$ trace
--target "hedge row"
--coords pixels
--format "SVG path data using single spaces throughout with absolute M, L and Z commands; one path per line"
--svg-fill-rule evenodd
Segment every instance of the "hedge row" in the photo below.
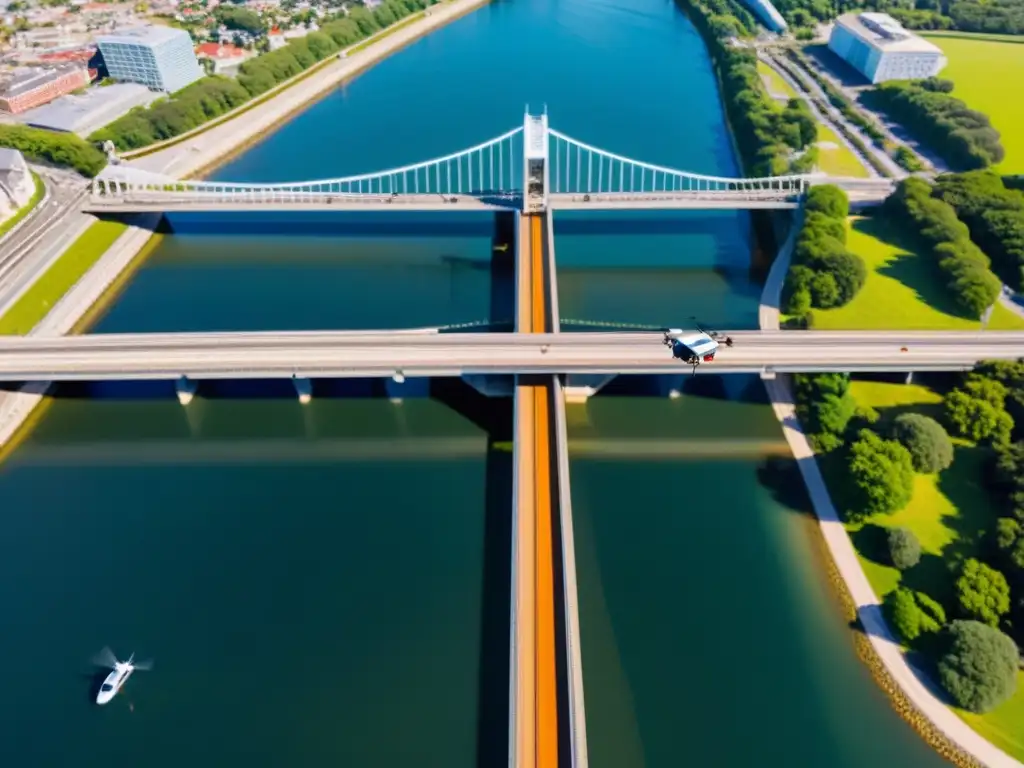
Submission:
M 242 64 L 237 80 L 221 76 L 204 77 L 180 91 L 145 108 L 137 108 L 92 135 L 90 139 L 97 142 L 110 141 L 121 151 L 136 149 L 181 135 L 240 106 L 347 47 L 436 2 L 438 0 L 387 0 L 372 12 L 361 6 L 352 7 L 347 15 L 324 24 L 321 30 L 292 41 L 282 48 L 256 57 Z
M 803 225 L 796 242 L 792 263 L 783 288 L 782 308 L 785 313 L 806 318 L 811 308 L 827 309 L 844 305 L 852 299 L 864 284 L 866 277 L 866 269 L 862 259 L 846 249 L 846 219 L 849 213 L 849 200 L 842 190 L 832 185 L 814 186 L 807 195 Z
M 937 196 L 954 207 L 958 216 L 969 228 L 972 240 L 991 258 L 994 272 L 1007 284 L 1017 291 L 1024 291 L 1024 193 L 1008 187 L 998 175 L 989 171 L 973 171 L 963 174 L 939 176 L 934 191 Z
M 802 101 L 794 99 L 782 108 L 770 98 L 757 71 L 757 58 L 754 49 L 734 46 L 731 41 L 753 28 L 754 23 L 748 12 L 728 0 L 677 0 L 693 21 L 704 40 L 719 76 L 725 109 L 747 174 L 754 176 L 781 175 L 789 172 L 802 173 L 811 170 L 816 162 L 816 148 L 811 146 L 816 139 L 817 127 L 814 117 Z
M 893 81 L 882 83 L 865 95 L 866 100 L 898 121 L 953 168 L 966 170 L 983 168 L 1001 161 L 1005 154 L 999 134 L 984 114 L 968 108 L 964 102 L 951 95 L 953 84 L 949 81 L 932 78 L 920 81 Z
M 107 159 L 103 152 L 75 134 L 58 133 L 17 125 L 0 125 L 0 146 L 16 149 L 22 152 L 27 158 L 40 162 L 69 167 L 88 177 L 93 177 L 106 165 Z
M 921 178 L 909 178 L 900 182 L 896 190 L 885 202 L 882 210 L 899 222 L 911 222 L 919 240 L 929 250 L 936 268 L 945 276 L 948 291 L 957 308 L 964 316 L 977 319 L 995 302 L 1001 291 L 1001 282 L 989 268 L 989 259 L 971 239 L 969 229 L 959 218 L 951 205 L 932 196 L 932 187 Z

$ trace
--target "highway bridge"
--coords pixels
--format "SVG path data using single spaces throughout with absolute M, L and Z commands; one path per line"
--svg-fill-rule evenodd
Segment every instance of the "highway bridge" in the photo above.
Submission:
M 668 374 L 691 370 L 672 357 L 660 333 L 570 333 L 243 332 L 237 333 L 105 334 L 50 338 L 8 337 L 0 338 L 0 381 L 77 381 L 186 378 L 193 379 L 396 377 L 456 376 L 474 374 Z M 721 334 L 732 339 L 732 347 L 722 344 L 714 362 L 698 366 L 696 373 L 738 373 L 918 371 L 967 370 L 983 359 L 1014 359 L 1024 355 L 1024 332 L 932 332 L 734 331 Z
M 799 206 L 807 189 L 815 183 L 834 183 L 846 190 L 854 204 L 879 203 L 893 190 L 891 179 L 830 178 L 822 174 L 750 178 L 709 176 L 633 159 L 593 146 L 548 127 L 547 115 L 525 115 L 523 125 L 478 145 L 441 157 L 387 170 L 335 178 L 279 183 L 252 183 L 181 180 L 140 169 L 128 163 L 110 165 L 94 179 L 85 209 L 91 213 L 289 211 L 479 211 L 514 208 L 529 213 L 556 210 L 676 209 L 791 209 Z

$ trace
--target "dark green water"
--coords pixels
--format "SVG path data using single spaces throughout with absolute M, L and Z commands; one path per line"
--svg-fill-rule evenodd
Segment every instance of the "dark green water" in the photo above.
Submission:
M 0 470 L 7 526 L 0 540 L 0 576 L 7 620 L 0 637 L 10 695 L 0 707 L 0 764 L 22 766 L 497 766 L 504 715 L 495 696 L 508 654 L 491 618 L 493 590 L 485 534 L 496 472 L 486 432 L 435 400 L 316 400 L 305 409 L 290 399 L 198 400 L 185 410 L 172 401 L 84 400 L 63 397 Z M 707 399 L 643 400 L 606 397 L 571 415 L 574 435 L 603 437 L 602 454 L 576 449 L 572 470 L 580 552 L 581 615 L 592 762 L 596 766 L 758 765 L 931 766 L 940 762 L 890 710 L 858 660 L 815 570 L 800 518 L 778 505 L 758 483 L 759 458 L 746 443 L 781 439 L 767 407 Z M 735 172 L 707 57 L 697 35 L 669 0 L 504 0 L 472 14 L 394 56 L 313 107 L 218 173 L 222 179 L 295 180 L 374 170 L 441 155 L 503 132 L 522 121 L 522 104 L 548 105 L 553 126 L 584 141 L 645 160 L 707 173 Z M 244 328 L 392 327 L 474 321 L 493 313 L 495 286 L 488 267 L 490 227 L 486 221 L 315 217 L 247 219 L 183 217 L 100 324 L 98 331 Z M 562 312 L 568 318 L 665 324 L 695 313 L 720 328 L 752 325 L 759 291 L 746 279 L 750 225 L 741 213 L 706 216 L 559 217 L 556 225 Z M 133 677 L 124 695 L 103 709 L 90 705 L 86 659 L 103 644 L 157 658 L 156 670 Z M 685 453 L 640 463 L 618 457 L 623 437 L 733 436 L 748 441 L 724 462 Z

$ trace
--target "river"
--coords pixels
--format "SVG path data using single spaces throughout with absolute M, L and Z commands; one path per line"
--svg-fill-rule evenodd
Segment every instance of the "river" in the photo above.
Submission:
M 116 388 L 66 389 L 0 470 L 7 525 L 0 542 L 0 579 L 7 618 L 0 644 L 8 661 L 0 759 L 12 766 L 78 766 L 495 765 L 500 759 L 506 670 L 507 581 L 494 574 L 494 509 L 508 475 L 507 455 L 493 445 L 508 428 L 507 406 L 475 407 L 465 394 L 390 402 L 380 391 L 352 386 L 346 398 L 316 398 L 306 408 L 284 396 L 200 397 L 189 407 Z M 676 400 L 608 395 L 570 410 L 574 510 L 577 517 L 582 640 L 592 764 L 599 766 L 753 765 L 930 766 L 941 762 L 891 710 L 859 660 L 814 558 L 807 520 L 773 499 L 757 478 L 765 456 L 778 452 L 782 437 L 766 405 L 745 401 L 759 386 L 734 379 L 720 392 L 710 382 Z M 521 122 L 524 105 L 549 111 L 553 127 L 626 156 L 707 173 L 735 173 L 709 60 L 694 29 L 669 0 L 502 0 L 433 33 L 322 100 L 218 171 L 217 178 L 283 181 L 364 172 L 438 156 L 502 133 Z M 498 319 L 487 219 L 327 217 L 181 218 L 96 327 L 98 332 L 209 329 L 404 327 Z M 562 315 L 587 321 L 674 324 L 693 314 L 719 327 L 753 327 L 759 290 L 747 277 L 751 238 L 746 215 L 559 216 L 556 225 Z M 107 708 L 91 706 L 87 659 L 104 644 L 157 659 Z M 638 462 L 623 447 L 658 436 L 661 454 Z M 711 438 L 722 456 L 703 455 Z

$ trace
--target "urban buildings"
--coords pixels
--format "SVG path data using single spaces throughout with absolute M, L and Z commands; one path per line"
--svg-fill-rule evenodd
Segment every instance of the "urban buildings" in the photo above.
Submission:
M 21 153 L 17 150 L 6 148 L 0 148 L 0 222 L 7 218 L 20 208 L 28 203 L 33 196 L 35 185 L 29 169 Z
M 47 103 L 58 97 L 84 87 L 89 84 L 90 78 L 87 68 L 77 63 L 70 63 L 53 69 L 37 68 L 28 68 L 17 70 L 8 78 L 0 83 L 0 109 L 15 114 Z
M 829 48 L 873 83 L 897 79 L 919 79 L 935 76 L 948 62 L 938 47 L 906 30 L 891 16 L 881 13 L 845 14 L 836 20 L 829 41 Z
M 97 38 L 97 42 L 111 77 L 119 81 L 139 83 L 157 91 L 172 92 L 178 91 L 203 76 L 203 71 L 197 61 L 189 34 L 183 30 L 168 27 L 144 26 L 124 30 Z
M 256 54 L 230 44 L 210 43 L 205 43 L 198 46 L 196 52 L 199 59 L 209 59 L 213 64 L 212 74 L 234 75 L 242 63 Z
M 74 133 L 84 137 L 115 120 L 137 106 L 146 106 L 160 96 L 143 85 L 132 83 L 119 83 L 100 87 L 95 87 L 81 95 L 67 95 L 49 104 L 26 112 L 20 118 L 21 123 L 31 126 L 61 132 Z

